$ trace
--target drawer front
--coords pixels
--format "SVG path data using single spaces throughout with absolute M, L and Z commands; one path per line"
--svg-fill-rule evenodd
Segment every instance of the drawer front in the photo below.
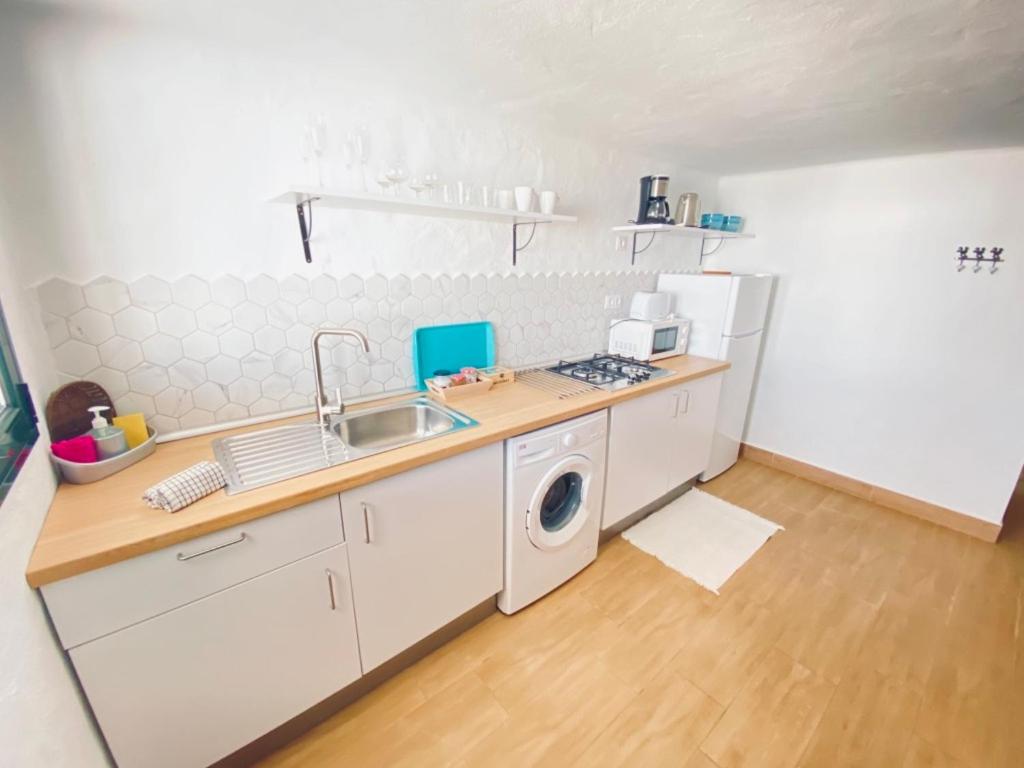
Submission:
M 63 646 L 68 649 L 196 600 L 342 542 L 343 536 L 338 496 L 326 498 L 51 584 L 42 587 L 42 594 Z
M 119 768 L 200 768 L 228 755 L 358 679 L 360 668 L 345 545 L 339 545 L 152 619 L 72 649 L 69 654 L 96 717 Z

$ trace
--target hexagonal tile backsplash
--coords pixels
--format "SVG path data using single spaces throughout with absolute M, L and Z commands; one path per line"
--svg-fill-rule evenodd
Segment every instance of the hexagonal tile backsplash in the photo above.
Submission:
M 363 331 L 370 340 L 370 354 L 366 357 L 347 341 L 331 340 L 324 384 L 350 398 L 412 387 L 411 334 L 419 326 L 482 320 L 494 323 L 499 363 L 515 367 L 602 350 L 606 347 L 608 320 L 624 311 L 603 309 L 605 295 L 620 295 L 625 307 L 633 291 L 654 289 L 656 272 L 521 274 L 517 275 L 359 275 L 275 278 L 262 274 L 247 280 L 228 275 L 208 279 L 190 274 L 170 282 L 150 275 L 128 283 L 106 276 L 79 285 L 56 277 L 37 286 L 43 318 L 61 380 L 90 379 L 107 389 L 120 412 L 142 411 L 157 430 L 163 433 L 309 406 L 315 401 L 310 340 L 314 327 L 343 326 Z

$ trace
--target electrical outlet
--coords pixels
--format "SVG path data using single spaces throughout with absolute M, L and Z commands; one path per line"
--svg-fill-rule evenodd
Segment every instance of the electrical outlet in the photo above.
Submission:
M 620 309 L 622 305 L 622 299 L 620 295 L 606 295 L 605 297 L 604 308 L 610 310 Z
M 622 235 L 618 235 L 615 239 L 615 251 L 623 251 L 627 250 L 628 240 L 626 237 Z

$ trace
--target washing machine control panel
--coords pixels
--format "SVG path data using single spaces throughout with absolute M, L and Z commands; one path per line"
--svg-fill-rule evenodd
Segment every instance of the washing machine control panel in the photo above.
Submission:
M 541 461 L 546 461 L 556 456 L 580 449 L 593 443 L 604 439 L 607 431 L 607 412 L 603 411 L 598 414 L 574 420 L 570 422 L 539 430 L 518 440 L 515 444 L 515 466 L 524 466 Z

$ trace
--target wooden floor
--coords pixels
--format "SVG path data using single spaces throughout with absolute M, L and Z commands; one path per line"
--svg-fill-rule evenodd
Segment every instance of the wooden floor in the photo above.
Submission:
M 992 768 L 1024 765 L 1024 642 L 1022 635 L 1024 536 L 1014 533 L 997 545 L 986 544 L 763 466 L 742 462 L 703 488 L 786 526 L 738 572 L 717 598 L 617 537 L 602 549 L 595 563 L 562 588 L 512 618 L 496 614 L 267 760 L 264 766 L 678 766 L 685 768 L 804 766 L 970 766 Z

